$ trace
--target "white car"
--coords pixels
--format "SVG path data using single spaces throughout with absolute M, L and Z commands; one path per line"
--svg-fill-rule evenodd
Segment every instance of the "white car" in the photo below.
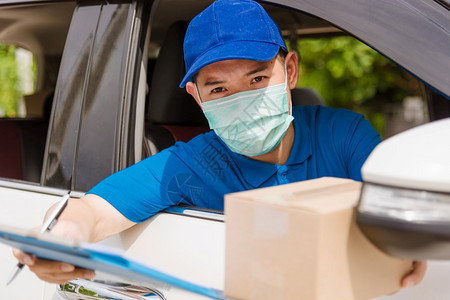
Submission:
M 43 111 L 38 118 L 29 114 L 22 118 L 0 118 L 0 223 L 31 229 L 40 224 L 48 207 L 69 190 L 72 197 L 80 197 L 102 179 L 145 158 L 178 141 L 186 141 L 197 134 L 209 130 L 201 111 L 178 84 L 184 72 L 182 41 L 187 22 L 212 1 L 194 0 L 153 0 L 79 1 L 5 0 L 0 2 L 0 42 L 28 49 L 35 56 L 37 71 L 37 87 L 35 95 L 26 101 L 28 113 L 36 106 Z M 378 1 L 338 0 L 279 0 L 264 2 L 264 6 L 279 25 L 285 38 L 291 42 L 310 37 L 322 38 L 339 35 L 353 36 L 380 52 L 414 76 L 422 89 L 430 121 L 450 116 L 450 35 L 450 3 L 446 0 L 400 0 Z M 199 208 L 173 207 L 155 216 L 146 222 L 103 242 L 108 245 L 122 248 L 128 253 L 166 272 L 208 287 L 224 290 L 225 218 L 222 212 Z M 119 289 L 123 299 L 132 299 L 122 294 L 137 288 L 109 281 L 116 289 L 97 283 L 74 281 L 63 285 L 45 284 L 26 269 L 8 287 L 0 285 L 1 299 L 98 299 L 103 294 L 115 300 Z M 445 299 L 450 293 L 447 279 L 450 273 L 450 265 L 445 262 L 431 262 L 424 282 L 419 286 L 385 298 L 388 299 Z M 152 286 L 143 286 L 144 299 L 201 299 L 201 296 L 170 287 L 156 287 L 157 291 L 148 292 Z M 6 280 L 16 263 L 9 247 L 0 244 L 0 280 Z M 301 99 L 293 100 L 298 105 L 323 103 L 316 95 L 303 88 Z

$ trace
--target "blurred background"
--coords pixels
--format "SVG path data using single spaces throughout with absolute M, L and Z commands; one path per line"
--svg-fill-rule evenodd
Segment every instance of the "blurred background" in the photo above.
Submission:
M 298 85 L 312 87 L 317 90 L 324 100 L 326 106 L 346 108 L 364 114 L 383 138 L 387 138 L 397 133 L 424 123 L 428 121 L 424 93 L 422 84 L 414 77 L 373 49 L 354 38 L 349 36 L 335 36 L 337 37 L 298 40 L 298 47 L 300 59 L 300 77 Z

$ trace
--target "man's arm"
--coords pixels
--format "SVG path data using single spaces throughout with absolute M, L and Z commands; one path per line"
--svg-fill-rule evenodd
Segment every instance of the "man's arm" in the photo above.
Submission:
M 127 229 L 136 224 L 126 218 L 104 199 L 94 194 L 89 194 L 80 199 L 71 199 L 67 207 L 52 230 L 52 234 L 70 238 L 80 241 L 96 242 Z M 14 254 L 19 261 L 24 264 L 41 279 L 49 282 L 58 283 L 62 283 L 75 278 L 81 278 L 90 279 L 95 275 L 93 271 L 84 269 L 76 268 L 71 264 L 40 259 L 16 249 L 14 249 Z M 54 208 L 52 207 L 48 210 L 47 215 Z
M 340 155 L 340 159 L 336 160 L 336 163 L 342 162 L 347 169 L 348 177 L 354 180 L 362 181 L 361 174 L 361 167 L 371 152 L 376 146 L 381 141 L 379 135 L 371 125 L 369 121 L 365 119 L 362 115 L 343 109 L 339 109 L 321 108 L 323 113 L 329 113 L 324 124 L 328 125 L 331 122 L 333 126 L 329 128 L 331 130 L 329 135 Z M 427 263 L 424 261 L 414 261 L 412 267 L 411 272 L 403 278 L 401 283 L 402 287 L 408 287 L 416 285 L 421 282 L 426 273 Z

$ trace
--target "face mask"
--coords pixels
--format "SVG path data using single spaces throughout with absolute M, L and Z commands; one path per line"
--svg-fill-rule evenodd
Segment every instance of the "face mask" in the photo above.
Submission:
M 211 128 L 232 151 L 247 156 L 258 156 L 269 152 L 275 148 L 280 142 L 293 119 L 289 112 L 288 99 L 286 89 L 286 79 L 284 83 L 256 90 L 241 92 L 222 98 L 202 103 L 202 108 Z

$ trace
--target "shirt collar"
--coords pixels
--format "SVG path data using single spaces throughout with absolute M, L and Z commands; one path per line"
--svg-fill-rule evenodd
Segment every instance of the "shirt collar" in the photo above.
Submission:
M 255 160 L 239 154 L 230 151 L 232 157 L 240 171 L 245 181 L 255 188 L 259 187 L 277 172 L 280 167 L 280 165 L 271 164 Z M 294 143 L 290 154 L 285 166 L 293 166 L 301 164 L 312 154 L 311 137 L 310 130 L 303 118 L 299 117 L 293 119 L 295 132 Z

